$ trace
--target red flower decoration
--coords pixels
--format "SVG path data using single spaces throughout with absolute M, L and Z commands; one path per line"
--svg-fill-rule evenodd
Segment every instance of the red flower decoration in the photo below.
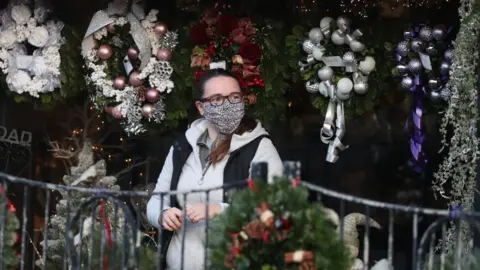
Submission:
M 236 17 L 232 15 L 228 14 L 223 14 L 219 16 L 218 21 L 218 30 L 220 34 L 225 35 L 229 35 L 234 29 L 238 28 L 238 25 Z
M 213 25 L 217 23 L 219 15 L 219 11 L 216 9 L 210 9 L 206 11 L 203 17 L 203 21 L 208 25 Z
M 244 31 L 244 30 L 240 28 L 235 28 L 231 33 L 232 38 L 235 43 L 243 43 L 247 40 L 247 36 L 245 36 Z
M 240 45 L 239 52 L 240 56 L 245 60 L 249 61 L 252 64 L 257 64 L 261 57 L 261 49 L 259 45 L 255 43 L 249 42 L 245 42 Z
M 205 23 L 200 23 L 193 26 L 192 27 L 190 31 L 190 37 L 193 42 L 197 45 L 202 45 L 207 44 L 210 40 L 210 39 L 207 34 L 207 24 Z

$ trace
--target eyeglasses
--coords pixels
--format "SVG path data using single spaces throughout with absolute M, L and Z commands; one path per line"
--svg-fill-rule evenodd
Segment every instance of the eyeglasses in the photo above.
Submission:
M 220 94 L 213 95 L 209 97 L 198 99 L 202 102 L 208 102 L 213 106 L 219 106 L 223 105 L 226 99 L 232 104 L 236 104 L 242 102 L 243 100 L 243 94 L 240 92 L 234 92 L 227 96 L 224 96 Z

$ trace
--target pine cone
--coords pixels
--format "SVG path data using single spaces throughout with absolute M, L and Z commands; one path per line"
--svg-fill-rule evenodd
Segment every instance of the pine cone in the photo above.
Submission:
M 315 263 L 311 260 L 307 260 L 309 261 L 304 261 L 300 264 L 299 269 L 300 270 L 316 270 L 316 266 Z
M 266 229 L 264 224 L 259 220 L 254 220 L 247 224 L 245 228 L 245 231 L 248 236 L 253 239 L 261 239 Z
M 139 102 L 144 102 L 146 98 L 146 89 L 143 87 L 137 87 L 136 90 L 137 93 L 136 94 L 137 98 Z

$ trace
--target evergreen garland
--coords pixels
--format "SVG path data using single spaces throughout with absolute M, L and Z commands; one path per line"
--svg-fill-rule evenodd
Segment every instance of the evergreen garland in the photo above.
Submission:
M 350 253 L 338 235 L 335 225 L 328 219 L 321 206 L 308 202 L 308 192 L 306 188 L 300 186 L 296 186 L 296 182 L 284 179 L 279 179 L 273 184 L 267 184 L 263 182 L 250 182 L 250 189 L 244 189 L 233 194 L 231 203 L 224 213 L 212 221 L 212 225 L 209 235 L 209 243 L 211 263 L 210 269 L 235 269 L 239 270 L 256 269 L 268 270 L 291 269 L 327 269 L 344 270 L 349 269 L 353 262 Z M 295 258 L 295 263 L 291 260 Z
M 3 253 L 2 255 L 3 261 L 0 261 L 0 264 L 3 264 L 3 269 L 15 269 L 19 262 L 19 257 L 17 251 L 14 246 L 16 245 L 18 240 L 18 236 L 19 236 L 17 232 L 20 227 L 19 221 L 15 213 L 16 210 L 12 203 L 7 199 L 5 199 L 5 206 L 0 205 L 0 222 L 4 223 L 3 234 L 3 239 L 0 239 L 0 241 L 3 241 Z M 4 193 L 2 185 L 0 186 L 0 195 Z

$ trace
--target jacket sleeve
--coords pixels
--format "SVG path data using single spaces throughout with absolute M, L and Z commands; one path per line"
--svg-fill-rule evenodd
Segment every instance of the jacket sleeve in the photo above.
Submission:
M 274 181 L 274 177 L 278 177 L 283 175 L 283 163 L 276 149 L 271 140 L 267 138 L 263 138 L 260 143 L 258 147 L 257 151 L 251 163 L 260 162 L 266 162 L 268 165 L 268 182 L 270 183 Z M 251 167 L 250 170 L 251 172 Z
M 150 199 L 147 205 L 147 217 L 150 223 L 156 228 L 160 228 L 159 218 L 163 211 L 170 208 L 170 196 L 168 195 L 163 197 L 163 209 L 161 209 L 161 196 L 155 193 Z M 158 178 L 155 189 L 154 188 L 154 193 L 166 192 L 170 191 L 171 180 L 173 169 L 173 162 L 172 158 L 173 154 L 173 147 L 171 147 L 168 154 L 164 164 L 161 172 Z

